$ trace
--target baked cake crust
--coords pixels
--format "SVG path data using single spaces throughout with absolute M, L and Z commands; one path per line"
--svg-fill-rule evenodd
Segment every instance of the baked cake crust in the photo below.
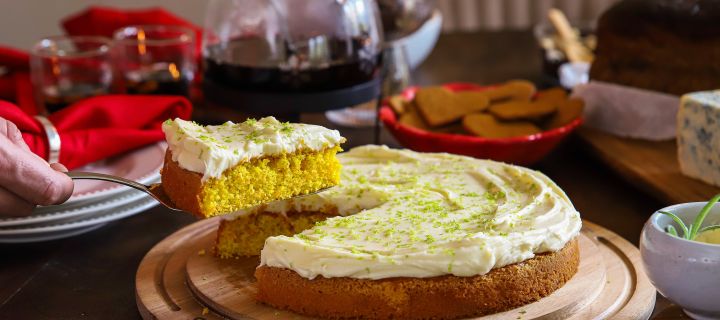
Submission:
M 471 277 L 443 276 L 428 278 L 392 278 L 376 280 L 345 278 L 329 278 L 319 277 L 309 280 L 288 269 L 262 266 L 256 270 L 258 300 L 269 305 L 307 315 L 329 318 L 404 319 L 451 319 L 490 314 L 509 310 L 530 303 L 548 295 L 564 285 L 577 271 L 579 260 L 578 240 L 574 238 L 559 251 L 540 254 L 529 260 L 495 269 L 486 274 Z
M 202 189 L 202 175 L 198 173 L 181 168 L 178 163 L 172 160 L 172 154 L 169 148 L 166 153 L 163 167 L 161 171 L 163 189 L 167 196 L 173 201 L 176 206 L 194 214 L 200 218 L 204 217 L 201 212 L 199 195 Z

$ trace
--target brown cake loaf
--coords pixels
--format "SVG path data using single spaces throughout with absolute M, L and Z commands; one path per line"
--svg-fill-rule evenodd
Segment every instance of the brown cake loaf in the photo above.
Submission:
M 595 58 L 590 73 L 591 79 L 678 95 L 690 92 L 720 88 L 720 0 L 624 0 L 613 6 L 601 16 L 597 28 L 598 45 Z
M 329 278 L 319 277 L 309 280 L 288 269 L 264 266 L 259 267 L 256 271 L 259 301 L 275 307 L 322 318 L 399 319 L 452 319 L 489 314 L 512 309 L 536 301 L 561 287 L 576 273 L 579 262 L 578 240 L 574 239 L 558 252 L 543 253 L 523 262 L 494 269 L 487 274 L 469 277 L 447 276 L 428 278 L 393 278 L 374 280 L 347 278 Z

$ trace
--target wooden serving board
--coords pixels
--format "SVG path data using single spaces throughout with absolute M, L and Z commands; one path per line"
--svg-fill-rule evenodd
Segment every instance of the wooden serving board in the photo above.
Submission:
M 258 258 L 232 259 L 220 259 L 212 256 L 212 248 L 219 219 L 215 218 L 195 223 L 180 230 L 166 238 L 149 251 L 139 266 L 136 277 L 136 295 L 138 307 L 143 319 L 310 319 L 303 316 L 256 303 L 254 297 L 256 291 L 253 273 L 258 263 Z M 513 310 L 478 318 L 483 320 L 496 319 L 589 319 L 593 318 L 648 319 L 655 304 L 655 291 L 640 265 L 639 251 L 628 242 L 610 231 L 592 223 L 585 221 L 579 240 L 580 250 L 580 264 L 578 272 L 569 282 L 552 294 L 538 301 Z
M 614 170 L 619 172 L 622 176 L 639 188 L 668 204 L 698 201 L 707 201 L 716 194 L 720 193 L 720 188 L 705 183 L 699 180 L 688 177 L 681 173 L 677 157 L 677 147 L 674 140 L 658 142 L 618 137 L 613 135 L 589 128 L 583 128 L 579 131 L 579 135 L 598 156 Z

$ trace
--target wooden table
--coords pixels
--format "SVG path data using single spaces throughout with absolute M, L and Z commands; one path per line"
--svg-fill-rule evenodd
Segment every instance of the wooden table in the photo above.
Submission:
M 140 317 L 135 305 L 134 282 L 136 268 L 147 251 L 159 241 L 176 230 L 195 221 L 190 215 L 173 213 L 159 206 L 135 216 L 113 223 L 87 234 L 73 238 L 45 243 L 21 245 L 0 245 L 0 319 L 134 319 Z M 535 167 L 548 175 L 564 189 L 584 218 L 613 230 L 636 245 L 642 226 L 651 213 L 665 205 L 636 189 L 597 160 L 579 140 L 572 138 Z M 514 78 L 523 78 L 542 83 L 539 51 L 530 32 L 492 32 L 443 35 L 429 59 L 414 73 L 414 83 L 424 85 L 455 81 L 467 81 L 481 83 L 494 83 Z M 346 147 L 372 143 L 372 129 L 353 129 L 337 127 L 348 140 Z M 684 319 L 681 311 L 659 295 L 652 319 Z M 303 121 L 317 123 L 332 127 L 322 115 L 303 115 Z M 381 141 L 391 146 L 399 146 L 385 131 Z

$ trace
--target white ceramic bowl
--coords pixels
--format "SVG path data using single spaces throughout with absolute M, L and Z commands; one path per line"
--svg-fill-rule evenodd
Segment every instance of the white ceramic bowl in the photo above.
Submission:
M 394 45 L 403 45 L 407 56 L 408 64 L 411 70 L 414 69 L 422 63 L 432 51 L 440 35 L 442 28 L 442 15 L 440 11 L 436 9 L 428 20 L 417 30 L 413 33 L 401 39 L 396 40 Z
M 678 238 L 665 233 L 665 228 L 671 224 L 681 233 L 680 228 L 666 215 L 656 212 L 650 218 L 645 225 L 641 234 L 640 249 L 642 260 L 648 276 L 653 284 L 662 295 L 682 307 L 688 315 L 696 319 L 720 319 L 720 245 L 702 243 Z M 660 210 L 675 213 L 689 226 L 706 203 L 702 201 L 671 206 Z M 720 223 L 720 205 L 716 205 L 710 212 L 705 220 L 703 225 L 715 224 Z

